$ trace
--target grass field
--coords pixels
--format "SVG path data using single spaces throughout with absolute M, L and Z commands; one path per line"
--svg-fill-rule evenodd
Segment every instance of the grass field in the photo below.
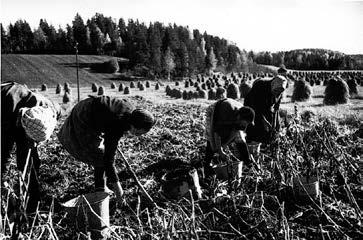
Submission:
M 357 132 L 362 122 L 363 101 L 359 98 L 350 100 L 348 104 L 333 106 L 323 106 L 324 86 L 313 86 L 313 97 L 307 102 L 294 104 L 290 100 L 292 85 L 287 91 L 281 109 L 286 109 L 290 119 L 288 124 L 283 126 L 276 148 L 279 152 L 271 152 L 267 149 L 261 152 L 258 168 L 244 169 L 241 185 L 231 187 L 225 182 L 213 179 L 203 182 L 203 199 L 192 199 L 188 196 L 177 200 L 166 197 L 163 191 L 161 178 L 166 172 L 181 168 L 190 168 L 192 164 L 203 159 L 205 150 L 204 117 L 205 108 L 214 101 L 197 99 L 193 100 L 174 99 L 165 95 L 166 84 L 175 88 L 175 82 L 164 82 L 160 90 L 154 90 L 155 82 L 151 82 L 151 87 L 141 91 L 135 87 L 128 96 L 110 87 L 115 76 L 111 74 L 93 74 L 82 68 L 81 100 L 93 94 L 91 90 L 91 83 L 95 82 L 105 87 L 105 94 L 114 96 L 127 98 L 137 106 L 150 110 L 158 120 L 156 124 L 148 134 L 140 137 L 126 137 L 121 139 L 119 146 L 127 157 L 141 182 L 161 209 L 152 208 L 131 179 L 118 155 L 116 163 L 125 192 L 126 204 L 121 207 L 111 198 L 110 209 L 110 220 L 113 232 L 111 239 L 362 239 L 363 235 L 361 220 L 363 203 L 361 167 L 362 139 L 357 137 Z M 38 224 L 23 231 L 23 237 L 31 239 L 50 239 L 55 236 L 61 239 L 88 239 L 77 231 L 60 204 L 76 196 L 93 191 L 93 179 L 92 168 L 73 159 L 63 148 L 56 137 L 56 133 L 77 100 L 77 91 L 75 81 L 75 68 L 71 66 L 74 56 L 41 56 L 9 55 L 2 58 L 2 81 L 19 79 L 39 92 L 41 83 L 45 83 L 51 88 L 41 93 L 61 105 L 63 110 L 62 116 L 52 137 L 40 145 L 40 156 L 42 160 L 40 176 L 42 199 Z M 303 166 L 301 166 L 300 157 L 306 158 L 317 169 L 320 185 L 320 199 L 316 199 L 308 204 L 302 202 L 294 195 L 292 177 L 304 174 Z M 71 83 L 72 103 L 62 104 L 63 93 L 55 94 L 55 84 Z M 13 158 L 5 180 L 13 187 L 17 186 L 17 177 L 15 158 Z M 306 122 L 294 115 L 295 105 L 299 115 L 306 110 L 313 111 L 316 115 Z M 9 223 L 4 220 L 4 230 L 0 232 L 0 237 L 9 237 Z M 82 61 L 103 61 L 101 57 L 92 56 L 81 57 Z M 281 175 L 285 180 L 283 185 L 277 175 Z M 362 86 L 358 90 L 362 95 Z M 129 82 L 123 82 L 127 87 Z
M 55 87 L 58 82 L 62 84 L 66 82 L 76 84 L 77 80 L 76 75 L 76 59 L 75 55 L 25 55 L 1 54 L 1 81 L 15 81 L 21 83 L 25 83 L 30 87 L 35 88 L 44 83 L 51 87 Z M 85 86 L 93 82 L 102 83 L 110 81 L 117 77 L 117 74 L 108 74 L 91 72 L 89 66 L 93 63 L 101 63 L 106 61 L 111 58 L 108 56 L 82 55 L 78 57 L 79 60 L 79 78 L 81 85 Z

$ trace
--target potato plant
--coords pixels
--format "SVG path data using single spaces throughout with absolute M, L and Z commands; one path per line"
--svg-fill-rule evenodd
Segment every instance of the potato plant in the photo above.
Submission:
M 134 181 L 126 170 L 120 156 L 116 154 L 116 166 L 125 191 L 126 205 L 120 205 L 112 198 L 110 204 L 111 239 L 288 239 L 358 239 L 362 239 L 361 213 L 362 200 L 361 177 L 359 171 L 362 141 L 359 131 L 360 124 L 359 119 L 352 117 L 341 120 L 335 120 L 299 112 L 297 108 L 294 114 L 285 114 L 282 120 L 281 130 L 270 146 L 262 148 L 258 161 L 253 167 L 243 169 L 242 181 L 239 185 L 218 180 L 212 176 L 204 179 L 200 178 L 203 190 L 203 199 L 197 199 L 189 195 L 179 199 L 169 199 L 161 189 L 163 174 L 179 169 L 186 170 L 195 168 L 199 170 L 204 156 L 206 142 L 204 134 L 205 106 L 195 104 L 153 103 L 141 97 L 127 97 L 137 106 L 142 106 L 153 113 L 158 121 L 149 133 L 138 137 L 122 138 L 119 145 L 144 187 L 152 197 L 159 209 L 153 208 L 139 191 Z M 42 161 L 40 176 L 42 200 L 40 204 L 38 221 L 32 226 L 21 228 L 22 236 L 31 239 L 86 239 L 83 234 L 77 232 L 60 204 L 79 195 L 93 191 L 93 169 L 87 165 L 77 161 L 66 152 L 57 139 L 56 134 L 67 116 L 63 116 L 50 140 L 40 145 L 40 157 Z M 320 187 L 320 198 L 303 201 L 296 195 L 292 180 L 295 176 L 318 175 Z M 17 182 L 17 174 L 13 163 L 4 179 L 15 190 Z M 2 236 L 11 236 L 6 222 Z M 6 206 L 2 205 L 2 212 L 6 212 Z

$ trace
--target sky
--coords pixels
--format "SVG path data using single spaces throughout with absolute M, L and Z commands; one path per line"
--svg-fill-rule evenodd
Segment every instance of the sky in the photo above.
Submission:
M 102 0 L 63 0 L 59 1 L 47 0 L 0 0 L 0 22 L 6 27 L 20 19 L 27 21 L 33 30 L 38 27 L 40 19 L 46 19 L 48 23 L 56 27 L 60 26 L 65 29 L 66 24 L 70 24 L 78 12 L 85 22 L 99 12 L 107 17 L 113 17 L 117 23 L 119 18 L 138 20 L 147 24 L 158 21 L 166 25 L 173 23 L 203 32 L 226 39 L 237 44 L 240 49 L 259 51 L 285 51 L 304 48 L 320 48 L 338 51 L 348 54 L 363 54 L 363 0 Z

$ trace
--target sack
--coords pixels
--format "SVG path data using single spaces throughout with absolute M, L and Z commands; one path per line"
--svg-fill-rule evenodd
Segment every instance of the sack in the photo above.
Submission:
M 32 139 L 37 142 L 41 142 L 46 140 L 50 137 L 54 130 L 57 122 L 56 117 L 55 111 L 54 111 L 49 107 L 36 106 L 31 108 L 24 108 L 20 109 L 21 113 L 21 123 L 27 135 Z

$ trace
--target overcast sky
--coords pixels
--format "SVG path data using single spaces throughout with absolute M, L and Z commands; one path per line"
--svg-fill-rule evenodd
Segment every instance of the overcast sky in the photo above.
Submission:
M 304 48 L 321 48 L 335 50 L 350 54 L 363 54 L 363 0 L 176 0 L 80 0 L 63 0 L 59 1 L 45 0 L 1 0 L 1 22 L 6 28 L 10 23 L 14 23 L 19 19 L 27 21 L 33 29 L 38 27 L 39 21 L 42 18 L 56 27 L 60 26 L 64 28 L 66 24 L 70 24 L 78 12 L 85 22 L 97 13 L 101 13 L 107 17 L 111 16 L 117 21 L 121 17 L 126 21 L 130 18 L 147 23 L 157 21 L 167 24 L 174 23 L 204 32 L 227 39 L 237 44 L 239 48 L 249 50 L 260 51 L 264 50 L 273 52 Z

